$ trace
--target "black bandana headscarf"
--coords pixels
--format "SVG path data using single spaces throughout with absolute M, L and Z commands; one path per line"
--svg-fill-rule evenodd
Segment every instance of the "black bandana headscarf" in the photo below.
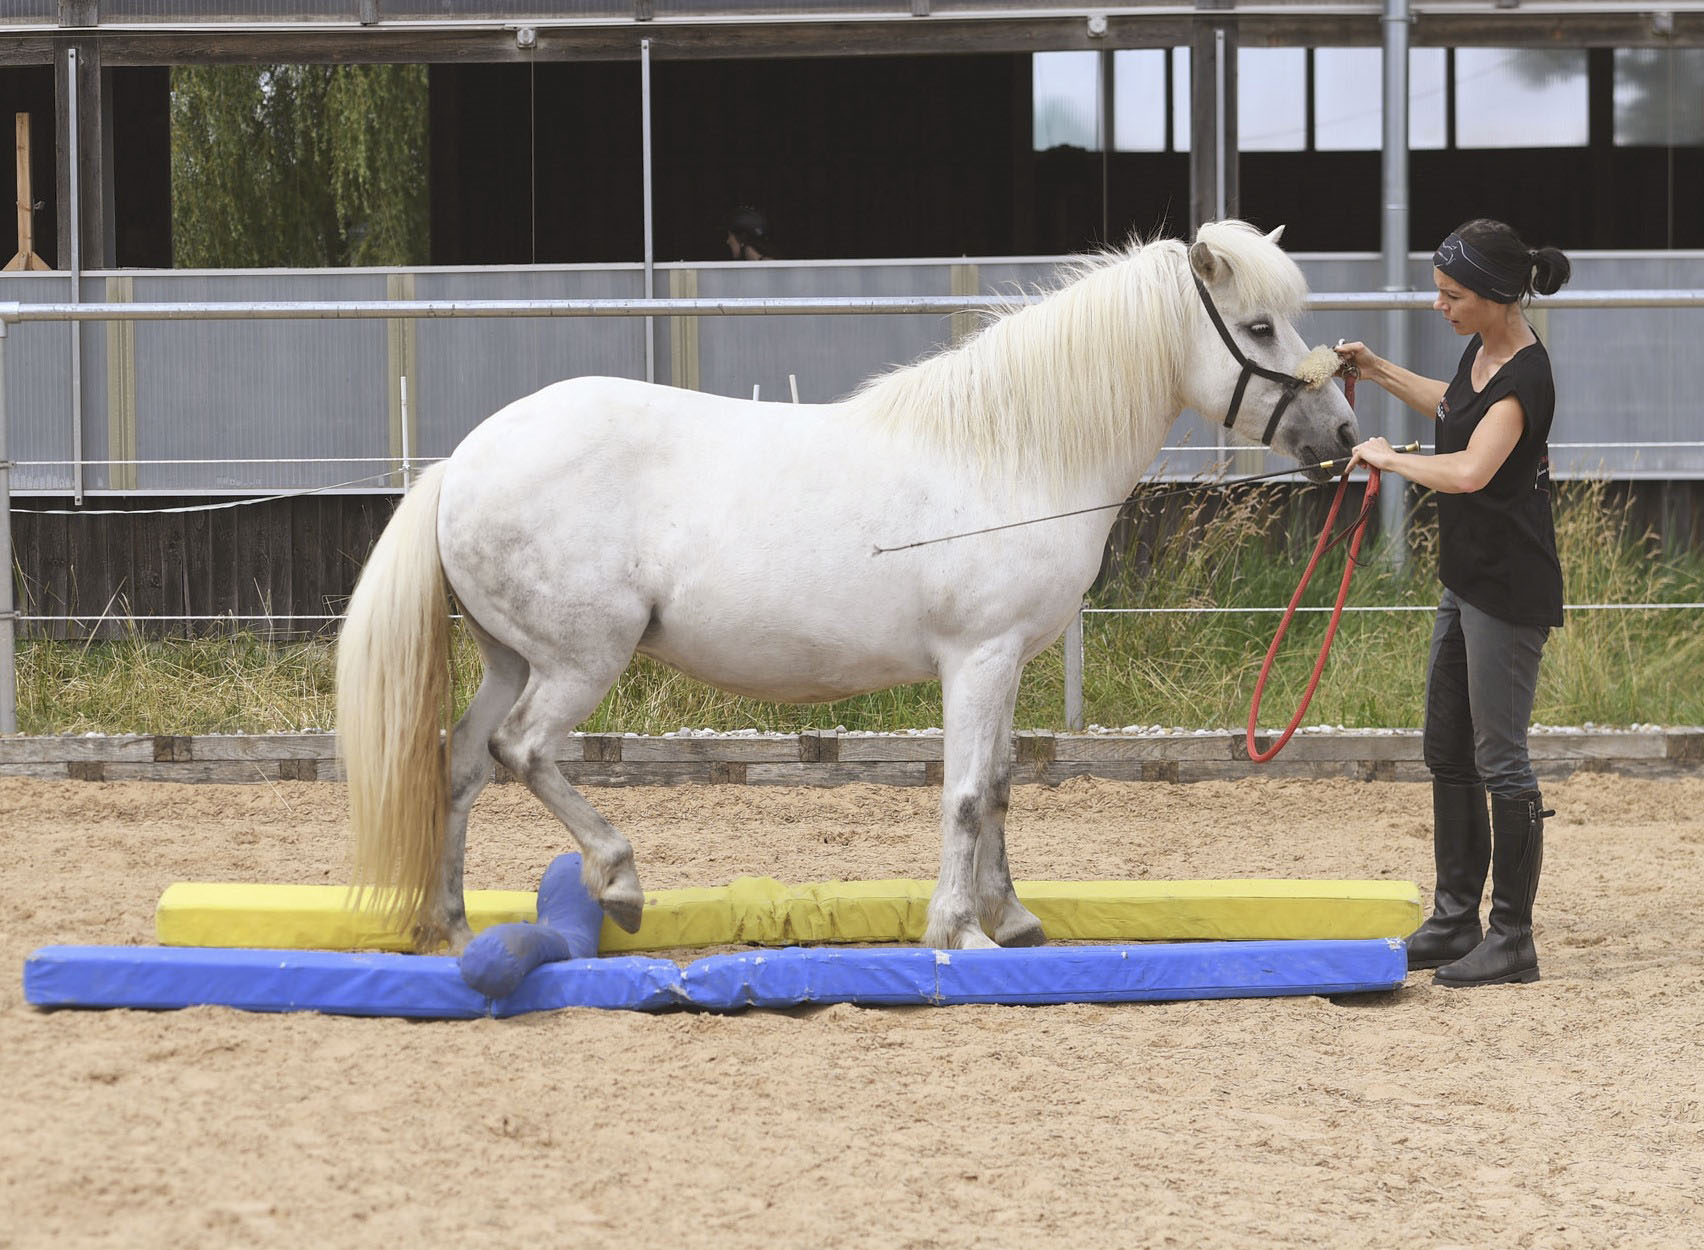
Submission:
M 1433 266 L 1478 295 L 1500 303 L 1516 303 L 1525 292 L 1531 271 L 1511 271 L 1494 263 L 1455 233 L 1450 233 L 1433 255 Z

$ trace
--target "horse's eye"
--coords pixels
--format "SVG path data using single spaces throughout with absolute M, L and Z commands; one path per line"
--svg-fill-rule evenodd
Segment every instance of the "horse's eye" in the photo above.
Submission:
M 1247 326 L 1248 332 L 1255 337 L 1264 339 L 1273 337 L 1274 331 L 1273 325 L 1267 321 L 1256 321 Z

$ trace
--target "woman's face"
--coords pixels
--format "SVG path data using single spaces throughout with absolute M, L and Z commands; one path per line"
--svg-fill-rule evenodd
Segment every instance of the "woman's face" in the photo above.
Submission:
M 1458 335 L 1469 335 L 1481 332 L 1502 314 L 1503 306 L 1474 293 L 1436 267 L 1433 276 L 1438 295 L 1432 307 L 1440 311 Z

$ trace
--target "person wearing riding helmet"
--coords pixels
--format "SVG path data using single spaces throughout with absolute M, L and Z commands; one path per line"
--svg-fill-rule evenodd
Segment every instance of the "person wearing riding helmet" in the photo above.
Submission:
M 1434 254 L 1435 308 L 1467 344 L 1452 380 L 1425 378 L 1381 358 L 1359 341 L 1336 348 L 1343 360 L 1409 406 L 1436 418 L 1435 455 L 1405 454 L 1377 436 L 1354 447 L 1354 459 L 1438 492 L 1440 599 L 1430 648 L 1423 737 L 1424 760 L 1433 778 L 1435 888 L 1433 913 L 1408 939 L 1409 969 L 1436 968 L 1435 981 L 1451 988 L 1536 980 L 1540 977 L 1531 924 L 1543 853 L 1544 808 L 1528 752 L 1527 736 L 1542 651 L 1550 629 L 1563 625 L 1562 573 L 1555 545 L 1547 442 L 1556 401 L 1550 359 L 1522 309 L 1533 295 L 1555 293 L 1572 273 L 1569 259 L 1557 248 L 1531 248 L 1505 223 L 1477 218 L 1451 232 Z M 1488 932 L 1481 929 L 1480 906 L 1488 871 L 1493 882 Z
M 761 210 L 742 204 L 734 209 L 728 220 L 726 242 L 732 259 L 750 261 L 772 259 L 769 220 Z

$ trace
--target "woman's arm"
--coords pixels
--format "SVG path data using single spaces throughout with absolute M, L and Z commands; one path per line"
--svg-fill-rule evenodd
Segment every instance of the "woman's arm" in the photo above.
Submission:
M 1335 349 L 1341 359 L 1354 365 L 1361 378 L 1375 383 L 1407 405 L 1429 417 L 1434 417 L 1438 405 L 1448 388 L 1447 382 L 1421 376 L 1378 356 L 1362 342 L 1342 343 Z
M 1354 459 L 1385 471 L 1394 472 L 1418 485 L 1444 493 L 1470 493 L 1483 489 L 1505 462 L 1520 439 L 1524 426 L 1524 410 L 1518 398 L 1512 395 L 1494 403 L 1475 430 L 1466 449 L 1459 452 L 1428 456 L 1395 452 L 1384 438 L 1375 437 L 1354 448 Z

